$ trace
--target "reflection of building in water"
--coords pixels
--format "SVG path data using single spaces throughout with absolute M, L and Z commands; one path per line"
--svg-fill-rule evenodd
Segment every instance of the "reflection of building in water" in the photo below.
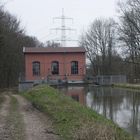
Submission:
M 66 90 L 65 88 L 66 92 L 65 91 L 66 95 L 70 96 L 71 97 L 75 100 L 79 102 L 84 105 L 86 105 L 86 96 L 84 91 L 84 87 L 68 87 Z

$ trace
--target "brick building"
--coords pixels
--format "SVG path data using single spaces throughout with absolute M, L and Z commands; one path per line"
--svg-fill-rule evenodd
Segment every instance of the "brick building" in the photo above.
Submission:
M 76 82 L 82 82 L 85 76 L 85 59 L 86 61 L 85 54 L 85 49 L 82 47 L 61 47 L 53 48 L 49 47 L 47 48 L 24 48 L 23 51 L 25 58 L 25 77 L 26 81 L 56 81 L 61 80 L 59 81 Z

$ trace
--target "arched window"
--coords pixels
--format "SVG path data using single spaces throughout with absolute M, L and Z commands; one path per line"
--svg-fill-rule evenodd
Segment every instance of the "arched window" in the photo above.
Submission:
M 78 61 L 72 61 L 71 64 L 71 74 L 78 74 Z
M 36 61 L 35 60 L 32 64 L 33 77 L 34 76 L 39 76 L 40 74 L 40 62 Z
M 53 61 L 51 66 L 52 74 L 59 74 L 59 62 L 57 61 Z

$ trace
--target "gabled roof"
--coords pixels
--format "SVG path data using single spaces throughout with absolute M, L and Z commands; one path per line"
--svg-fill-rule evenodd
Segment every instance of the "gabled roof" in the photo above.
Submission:
M 62 53 L 63 52 L 67 53 L 76 52 L 86 52 L 85 48 L 83 47 L 55 47 L 57 48 L 49 47 L 37 47 L 39 48 L 35 47 L 27 47 L 29 48 L 25 47 L 23 49 L 23 53 Z

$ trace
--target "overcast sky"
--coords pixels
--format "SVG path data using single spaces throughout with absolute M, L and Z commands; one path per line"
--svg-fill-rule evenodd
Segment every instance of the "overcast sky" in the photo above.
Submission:
M 5 9 L 7 10 L 12 14 L 16 16 L 21 22 L 22 27 L 25 27 L 27 35 L 31 35 L 36 36 L 39 40 L 44 42 L 47 40 L 54 39 L 58 39 L 60 35 L 60 33 L 58 32 L 52 31 L 49 29 L 57 27 L 60 25 L 60 22 L 58 21 L 53 22 L 53 17 L 57 17 L 61 16 L 62 12 L 62 8 L 64 8 L 64 10 L 65 16 L 70 17 L 74 19 L 74 23 L 70 22 L 71 21 L 66 22 L 68 26 L 76 29 L 76 32 L 68 33 L 69 34 L 68 38 L 74 39 L 78 39 L 80 34 L 89 27 L 90 24 L 97 18 L 104 17 L 102 18 L 111 17 L 116 18 L 117 16 L 117 1 L 119 0 L 2 0 L 3 2 L 10 1 L 6 4 Z M 69 45 L 68 42 L 67 45 Z

